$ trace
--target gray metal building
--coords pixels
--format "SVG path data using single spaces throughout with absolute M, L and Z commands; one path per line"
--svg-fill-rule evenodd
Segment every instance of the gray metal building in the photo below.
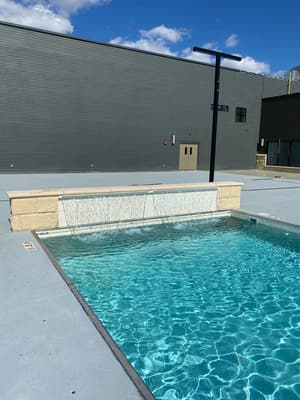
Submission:
M 0 168 L 0 172 L 101 171 L 125 171 L 193 169 L 207 169 L 209 165 L 214 70 L 212 66 L 195 62 L 43 31 L 0 22 Z M 216 163 L 218 169 L 251 168 L 255 166 L 255 156 L 259 133 L 262 98 L 287 94 L 287 81 L 223 68 L 221 74 L 221 89 L 220 102 L 223 107 L 219 114 Z M 295 93 L 300 91 L 300 83 L 295 82 L 292 89 Z

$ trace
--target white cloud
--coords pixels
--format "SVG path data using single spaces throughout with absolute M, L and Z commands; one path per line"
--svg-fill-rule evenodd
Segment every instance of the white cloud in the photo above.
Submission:
M 266 63 L 258 61 L 251 57 L 247 56 L 242 58 L 241 62 L 233 61 L 234 60 L 223 59 L 222 65 L 229 68 L 241 70 L 249 72 L 266 74 L 270 73 L 270 65 Z M 186 48 L 181 52 L 181 56 L 188 59 L 201 62 L 212 64 L 214 63 L 214 57 L 210 56 L 206 54 L 195 52 L 190 48 Z M 203 45 L 203 48 L 210 48 L 206 45 Z
M 181 53 L 181 57 L 184 58 L 200 62 L 211 64 L 213 63 L 213 57 L 207 54 L 196 52 L 194 52 L 192 48 L 185 48 Z
M 246 57 L 242 57 L 242 61 L 240 62 L 235 61 L 227 59 L 224 60 L 222 64 L 224 66 L 231 68 L 245 71 L 250 72 L 264 74 L 269 74 L 270 72 L 270 65 L 267 63 L 259 61 L 257 61 L 253 58 L 249 56 L 244 56 Z
M 185 29 L 181 29 L 169 28 L 164 25 L 160 25 L 149 30 L 140 30 L 140 33 L 141 37 L 151 39 L 151 40 L 160 39 L 174 43 L 176 43 L 182 39 L 184 35 L 185 36 L 189 35 L 188 31 Z
M 238 42 L 239 42 L 238 37 L 236 34 L 233 34 L 231 35 L 227 38 L 225 42 L 225 46 L 228 48 L 231 48 L 237 46 Z
M 277 78 L 284 78 L 284 75 L 288 72 L 285 70 L 278 70 L 280 71 L 276 71 L 271 74 L 272 77 Z
M 202 45 L 204 46 L 201 47 L 208 49 L 214 50 L 217 51 L 218 47 L 218 42 L 208 42 Z
M 175 56 L 177 55 L 177 53 L 172 51 L 163 40 L 154 40 L 143 38 L 141 38 L 136 41 L 131 41 L 121 37 L 118 37 L 111 40 L 110 43 L 128 47 L 144 50 L 157 53 Z
M 74 30 L 70 19 L 70 15 L 76 12 L 81 8 L 96 5 L 102 5 L 110 2 L 110 0 L 23 0 L 19 2 L 11 0 L 0 0 L 0 20 L 4 21 L 33 27 L 63 33 L 70 33 Z
M 66 14 L 69 15 L 78 11 L 79 9 L 88 7 L 93 6 L 99 6 L 107 4 L 111 2 L 111 0 L 49 0 L 45 3 L 49 3 L 57 9 L 58 11 Z
M 70 33 L 73 31 L 73 27 L 69 19 L 63 16 L 56 13 L 48 6 L 40 4 L 33 4 L 25 5 L 8 0 L 0 0 L 0 20 L 28 26 L 54 31 L 64 33 Z
M 186 30 L 177 30 L 173 28 L 168 28 L 162 25 L 148 31 L 140 30 L 140 37 L 135 42 L 122 37 L 117 37 L 111 40 L 110 43 L 143 50 L 174 56 L 179 56 L 183 58 L 196 61 L 210 64 L 214 64 L 214 57 L 210 56 L 210 55 L 192 51 L 192 48 L 186 48 L 180 51 L 173 51 L 169 45 L 180 41 L 185 34 Z M 266 74 L 270 73 L 270 65 L 266 63 L 258 61 L 251 57 L 245 55 L 240 62 L 224 59 L 221 65 L 231 68 L 249 72 Z M 218 50 L 218 42 L 208 42 L 201 47 L 205 48 Z
M 176 56 L 178 55 L 177 51 L 171 50 L 169 43 L 173 44 L 178 42 L 182 40 L 183 36 L 188 35 L 188 31 L 184 29 L 169 28 L 164 25 L 160 25 L 149 30 L 139 30 L 140 37 L 135 41 L 131 41 L 126 38 L 122 37 L 117 37 L 111 40 L 110 43 L 143 50 L 169 55 Z
M 207 54 L 198 52 L 194 52 L 192 48 L 186 48 L 181 51 L 181 57 L 187 59 L 205 63 L 209 64 L 213 64 L 215 59 L 211 56 Z M 208 49 L 218 51 L 218 43 L 216 42 L 206 42 L 208 43 L 204 43 L 201 47 L 205 49 Z

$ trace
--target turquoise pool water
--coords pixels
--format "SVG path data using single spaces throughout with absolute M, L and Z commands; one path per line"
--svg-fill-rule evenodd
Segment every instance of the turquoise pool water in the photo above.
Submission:
M 248 399 L 254 400 L 267 399 L 300 399 L 300 236 L 279 231 L 231 218 L 215 220 L 173 224 L 84 235 L 45 239 L 46 244 L 61 266 L 151 390 L 157 399 L 169 400 Z

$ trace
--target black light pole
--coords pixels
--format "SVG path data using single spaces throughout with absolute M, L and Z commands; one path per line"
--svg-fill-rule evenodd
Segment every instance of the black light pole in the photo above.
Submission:
M 221 58 L 225 58 L 237 61 L 241 61 L 243 59 L 240 57 L 220 52 L 214 51 L 209 49 L 194 47 L 193 51 L 207 54 L 215 56 L 215 78 L 214 89 L 213 112 L 212 129 L 211 144 L 210 167 L 209 178 L 209 182 L 214 182 L 215 159 L 216 151 L 217 124 L 218 118 L 219 98 L 220 78 L 220 74 Z

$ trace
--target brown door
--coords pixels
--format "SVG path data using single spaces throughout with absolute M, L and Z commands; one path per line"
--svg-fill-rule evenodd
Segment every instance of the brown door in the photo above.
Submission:
M 179 165 L 179 170 L 197 170 L 198 165 L 198 144 L 180 144 Z

